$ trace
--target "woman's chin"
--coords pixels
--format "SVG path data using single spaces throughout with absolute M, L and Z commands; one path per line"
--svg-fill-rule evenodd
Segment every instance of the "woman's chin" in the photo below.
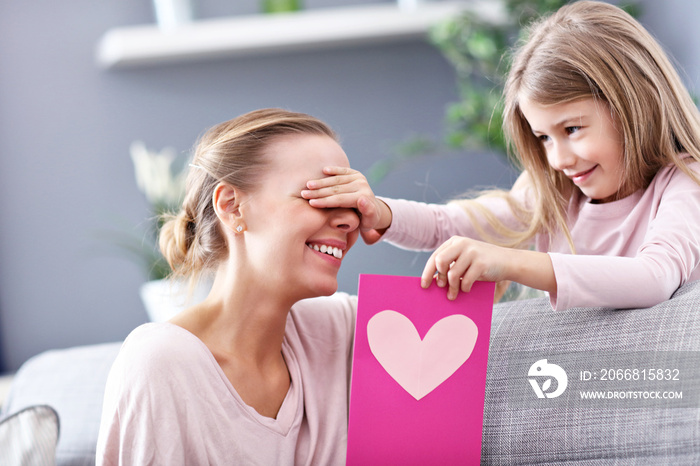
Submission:
M 335 286 L 330 286 L 320 292 L 319 296 L 330 296 L 337 292 L 338 288 L 338 286 L 337 282 L 333 285 Z
M 317 285 L 312 289 L 316 296 L 328 296 L 332 295 L 336 292 L 338 288 L 338 284 L 337 279 L 329 279 L 318 282 L 314 285 Z

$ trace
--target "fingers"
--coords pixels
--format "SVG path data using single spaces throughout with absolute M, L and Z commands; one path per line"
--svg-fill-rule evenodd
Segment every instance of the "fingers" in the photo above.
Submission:
M 430 257 L 427 262 L 421 275 L 420 283 L 422 288 L 428 288 L 432 282 L 434 278 L 437 280 L 437 269 L 435 265 L 434 257 L 437 252 L 436 250 Z M 443 287 L 445 282 L 438 282 L 438 286 Z
M 475 281 L 483 278 L 485 271 L 484 264 L 478 259 L 477 250 L 472 246 L 478 246 L 478 242 L 473 242 L 465 238 L 452 238 L 446 242 L 435 251 L 428 260 L 421 276 L 421 287 L 428 288 L 434 279 L 438 287 L 447 288 L 447 297 L 451 300 L 456 299 L 460 291 L 469 293 Z
M 307 182 L 307 186 L 308 190 L 313 191 L 317 191 L 325 188 L 326 189 L 339 186 L 351 184 L 356 181 L 358 181 L 359 176 L 355 175 L 338 175 L 336 176 L 328 177 L 315 180 L 311 180 Z
M 314 180 L 307 181 L 307 187 L 311 190 L 323 188 L 330 186 L 348 183 L 359 178 L 364 179 L 364 176 L 359 172 L 347 167 L 338 167 L 333 166 L 329 167 L 324 167 L 322 171 L 325 176 L 326 177 Z
M 377 199 L 365 177 L 359 172 L 347 167 L 323 167 L 323 173 L 327 177 L 308 181 L 305 189 L 301 191 L 301 197 L 308 200 L 310 205 L 317 208 L 349 208 L 354 209 L 359 213 L 361 221 L 360 226 L 362 231 L 378 228 L 388 228 L 391 221 L 391 213 L 386 204 Z M 376 241 L 376 234 L 368 235 L 369 241 Z
M 340 207 L 361 209 L 360 202 L 363 197 L 368 198 L 374 198 L 374 195 L 365 177 L 358 171 L 345 167 L 326 167 L 322 170 L 326 177 L 319 179 L 307 181 L 306 189 L 301 191 L 301 197 L 308 200 L 313 207 L 326 208 L 335 208 Z
M 431 256 L 427 262 L 421 275 L 421 286 L 428 289 L 434 278 L 438 287 L 445 287 L 448 283 L 448 274 L 451 265 L 451 261 L 446 263 L 445 256 L 441 252 L 441 247 L 431 255 Z
M 336 175 L 341 175 L 356 174 L 361 173 L 349 167 L 329 166 L 322 169 L 322 170 L 325 175 L 333 176 Z
M 357 208 L 360 214 L 362 221 L 361 228 L 366 229 L 374 229 L 378 221 L 379 213 L 377 206 L 371 200 L 364 196 L 360 196 L 357 200 Z
M 357 192 L 360 187 L 351 180 L 341 180 L 333 178 L 326 178 L 328 179 L 308 181 L 307 186 L 310 189 L 305 189 L 301 191 L 301 196 L 307 200 L 321 199 L 339 194 Z
M 365 193 L 372 194 L 371 189 L 363 176 L 358 171 L 354 174 L 350 175 L 338 175 L 316 180 L 307 181 L 307 189 L 301 191 L 301 197 L 309 200 L 312 206 L 317 207 L 356 207 L 357 197 Z

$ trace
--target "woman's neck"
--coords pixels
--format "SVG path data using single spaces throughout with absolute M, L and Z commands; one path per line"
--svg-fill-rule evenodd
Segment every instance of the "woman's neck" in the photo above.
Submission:
M 293 302 L 283 297 L 257 292 L 261 287 L 246 280 L 227 280 L 218 274 L 208 298 L 198 305 L 184 311 L 179 319 L 174 318 L 172 322 L 189 330 L 205 342 L 214 346 L 219 350 L 243 359 L 252 364 L 263 365 L 269 358 L 276 359 L 281 350 L 288 314 Z
M 287 393 L 291 381 L 282 350 L 287 318 L 292 303 L 282 299 L 273 299 L 269 296 L 261 296 L 250 291 L 258 289 L 245 281 L 221 280 L 217 278 L 207 299 L 201 303 L 184 311 L 170 321 L 174 324 L 183 327 L 199 338 L 208 348 L 243 401 L 263 416 L 275 418 Z

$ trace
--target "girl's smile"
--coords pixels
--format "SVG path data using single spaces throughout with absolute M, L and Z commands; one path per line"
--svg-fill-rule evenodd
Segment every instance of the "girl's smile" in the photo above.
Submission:
M 580 185 L 585 183 L 585 182 L 593 172 L 596 169 L 597 165 L 590 169 L 577 173 L 573 175 L 569 175 L 567 174 L 572 180 L 575 184 Z
M 619 193 L 623 177 L 623 158 L 624 148 L 622 135 L 607 103 L 599 99 L 588 98 L 576 101 L 552 105 L 542 105 L 525 98 L 520 103 L 521 110 L 528 122 L 534 135 L 540 140 L 550 166 L 568 177 L 592 202 L 605 203 L 619 198 L 631 193 Z

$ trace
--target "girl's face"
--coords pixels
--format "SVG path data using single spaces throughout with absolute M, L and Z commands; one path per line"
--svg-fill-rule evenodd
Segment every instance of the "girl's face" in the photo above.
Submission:
M 607 103 L 592 98 L 571 102 L 545 106 L 523 98 L 520 105 L 521 110 L 528 122 L 534 135 L 541 141 L 550 166 L 570 178 L 573 182 L 592 202 L 603 203 L 614 200 L 626 193 L 620 193 L 623 174 L 623 137 Z
M 358 237 L 359 218 L 355 210 L 342 208 L 317 209 L 313 207 L 300 195 L 308 180 L 323 178 L 322 168 L 326 166 L 338 166 L 349 167 L 348 158 L 340 146 L 330 137 L 314 135 L 287 135 L 281 137 L 268 146 L 265 152 L 269 165 L 259 187 L 249 194 L 240 209 L 247 228 L 244 234 L 246 256 L 245 261 L 247 272 L 261 292 L 285 293 L 294 300 L 334 293 L 337 289 L 337 274 L 343 259 Z

